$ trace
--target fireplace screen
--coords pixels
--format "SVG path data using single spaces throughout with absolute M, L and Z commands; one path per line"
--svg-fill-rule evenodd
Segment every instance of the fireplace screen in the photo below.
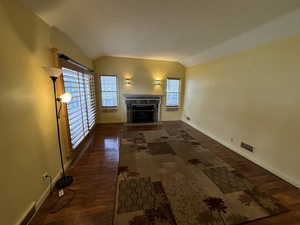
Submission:
M 132 122 L 135 123 L 153 123 L 155 119 L 154 118 L 155 106 L 153 105 L 133 105 L 132 108 Z

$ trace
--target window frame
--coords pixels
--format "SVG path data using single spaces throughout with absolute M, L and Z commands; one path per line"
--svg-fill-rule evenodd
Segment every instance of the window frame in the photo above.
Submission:
M 166 96 L 165 100 L 166 99 L 165 103 L 166 107 L 168 107 L 172 108 L 172 107 L 176 108 L 180 107 L 181 101 L 181 78 L 169 77 L 167 77 L 166 81 L 165 90 Z M 168 80 L 178 80 L 179 82 L 178 92 L 168 92 Z M 168 94 L 169 93 L 177 93 L 178 95 L 178 104 L 176 105 L 168 105 L 167 102 L 168 96 L 167 98 Z
M 99 74 L 99 78 L 100 94 L 100 107 L 103 108 L 118 108 L 119 106 L 119 80 L 117 75 L 109 75 L 101 74 L 100 76 Z M 103 76 L 110 77 L 115 77 L 116 79 L 116 91 L 103 91 L 102 88 L 102 81 L 101 77 Z M 103 104 L 102 97 L 102 93 L 105 92 L 115 92 L 116 94 L 117 101 L 115 106 L 104 106 Z

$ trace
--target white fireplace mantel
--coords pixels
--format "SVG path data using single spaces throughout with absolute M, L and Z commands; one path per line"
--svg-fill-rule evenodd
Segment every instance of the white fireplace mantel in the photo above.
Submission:
M 126 99 L 134 100 L 137 99 L 152 100 L 150 99 L 161 99 L 164 95 L 148 94 L 123 94 L 123 97 Z

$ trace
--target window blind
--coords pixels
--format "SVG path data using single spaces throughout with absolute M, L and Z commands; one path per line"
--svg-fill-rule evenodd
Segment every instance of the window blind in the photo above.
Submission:
M 72 96 L 71 102 L 67 105 L 67 109 L 69 126 L 72 149 L 76 148 L 88 134 L 95 124 L 96 118 L 96 110 L 95 89 L 95 85 L 94 76 L 91 74 L 77 71 L 66 68 L 63 67 L 63 77 L 65 92 L 70 92 Z

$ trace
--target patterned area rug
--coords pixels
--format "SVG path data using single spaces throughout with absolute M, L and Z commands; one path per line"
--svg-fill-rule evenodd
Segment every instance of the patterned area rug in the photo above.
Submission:
M 285 212 L 288 210 L 282 206 L 269 196 L 258 192 L 255 187 L 248 180 L 208 149 L 203 147 L 199 141 L 183 127 L 173 127 L 163 126 L 159 129 L 138 131 L 124 127 L 120 153 L 120 164 L 118 174 L 118 188 L 115 220 L 114 225 L 236 225 Z

